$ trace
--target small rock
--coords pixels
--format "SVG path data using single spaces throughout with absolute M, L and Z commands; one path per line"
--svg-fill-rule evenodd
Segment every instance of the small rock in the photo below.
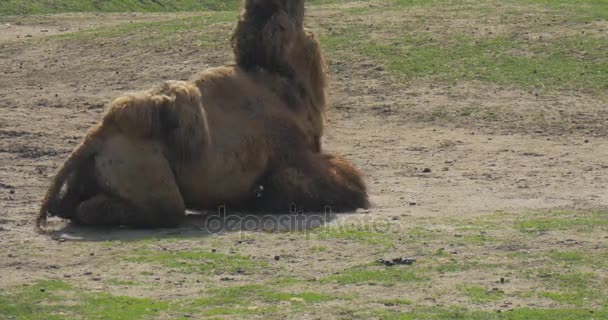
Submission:
M 412 265 L 415 261 L 416 263 L 416 259 L 412 258 L 397 258 L 390 260 L 386 260 L 382 258 L 377 260 L 377 262 L 386 266 L 391 267 L 389 266 L 400 265 Z
M 425 168 L 421 171 L 424 173 L 430 173 L 433 171 L 429 168 Z
M 44 292 L 42 293 L 46 292 L 46 289 L 45 288 L 40 288 L 40 292 Z
M 274 257 L 275 262 L 276 261 L 278 261 L 282 258 L 281 257 L 277 255 L 277 256 Z

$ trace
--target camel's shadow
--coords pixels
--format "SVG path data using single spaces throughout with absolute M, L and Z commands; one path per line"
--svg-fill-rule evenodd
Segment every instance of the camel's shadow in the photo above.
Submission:
M 62 241 L 111 241 L 115 240 L 126 241 L 133 241 L 151 238 L 189 238 L 206 237 L 219 234 L 238 232 L 264 232 L 275 233 L 298 232 L 314 229 L 330 223 L 344 214 L 338 214 L 331 211 L 311 213 L 295 212 L 284 214 L 254 213 L 242 211 L 228 212 L 220 208 L 218 211 L 188 211 L 187 218 L 179 227 L 159 229 L 138 229 L 123 227 L 88 227 L 71 224 L 67 224 L 63 228 L 49 233 L 53 238 Z

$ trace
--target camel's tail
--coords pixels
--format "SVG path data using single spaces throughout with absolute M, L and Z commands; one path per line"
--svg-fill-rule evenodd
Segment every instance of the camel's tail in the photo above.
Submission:
M 99 126 L 92 129 L 87 135 L 84 140 L 70 155 L 53 179 L 43 201 L 39 212 L 35 222 L 35 230 L 39 233 L 45 233 L 44 227 L 46 226 L 49 207 L 52 202 L 58 197 L 62 187 L 68 178 L 79 166 L 96 153 L 100 145 L 102 133 L 101 126 Z

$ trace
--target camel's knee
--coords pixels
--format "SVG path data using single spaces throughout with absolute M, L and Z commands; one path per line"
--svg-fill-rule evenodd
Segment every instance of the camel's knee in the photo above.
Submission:
M 368 208 L 370 205 L 368 198 L 366 185 L 360 172 L 349 162 L 343 158 L 330 155 L 320 155 L 322 158 L 320 168 L 316 173 L 322 176 L 320 187 L 319 193 L 324 194 L 323 198 L 331 199 L 337 211 L 343 211 L 354 210 L 358 208 Z
M 258 200 L 264 208 L 284 210 L 294 204 L 299 208 L 312 211 L 320 211 L 329 208 L 335 211 L 348 211 L 369 207 L 368 197 L 365 184 L 361 175 L 349 162 L 341 158 L 322 154 L 313 154 L 309 157 L 305 157 L 303 161 L 292 166 L 276 169 L 267 177 L 263 180 L 264 192 L 262 199 Z
M 127 200 L 124 200 L 114 196 L 101 194 L 82 202 L 78 207 L 74 219 L 77 224 L 97 226 L 117 226 L 121 225 L 139 228 L 174 227 L 179 225 L 185 219 L 185 209 L 182 203 L 151 203 L 147 208 L 139 207 Z

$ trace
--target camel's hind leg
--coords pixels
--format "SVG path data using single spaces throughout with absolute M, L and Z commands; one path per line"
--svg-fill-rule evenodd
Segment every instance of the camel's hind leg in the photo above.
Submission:
M 173 173 L 160 144 L 151 140 L 130 138 L 120 135 L 107 139 L 102 151 L 95 158 L 95 168 L 98 182 L 103 192 L 79 205 L 76 220 L 82 224 L 93 225 L 124 225 L 136 227 L 169 227 L 178 225 L 185 216 L 185 206 Z

